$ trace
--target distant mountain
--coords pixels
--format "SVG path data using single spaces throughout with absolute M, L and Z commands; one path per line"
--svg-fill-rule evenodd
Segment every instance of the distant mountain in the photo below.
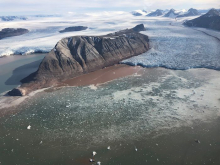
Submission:
M 39 18 L 43 17 L 41 18 L 46 17 L 60 17 L 62 15 L 55 15 L 57 14 L 53 15 L 43 15 L 39 14 L 41 15 L 33 15 L 33 17 L 41 17 Z
M 88 27 L 80 26 L 75 26 L 71 27 L 68 27 L 63 30 L 59 31 L 61 33 L 67 32 L 78 31 L 86 30 Z
M 178 16 L 180 14 L 175 11 L 177 10 L 171 9 L 169 12 L 164 15 L 164 17 L 167 17 L 174 18 Z
M 157 9 L 157 10 L 148 14 L 147 16 L 152 16 L 152 17 L 156 16 L 160 16 L 163 15 L 163 10 Z
M 182 17 L 195 16 L 200 15 L 200 12 L 197 10 L 192 8 L 190 9 L 185 13 L 179 15 L 176 17 Z
M 147 11 L 145 10 L 135 10 L 137 11 L 132 11 L 131 14 L 135 16 L 140 16 L 148 14 L 147 13 Z
M 184 25 L 191 27 L 197 27 L 208 28 L 216 30 L 220 30 L 220 13 L 219 11 L 215 9 L 211 9 L 209 12 L 195 19 L 191 20 L 185 22 Z
M 7 21 L 20 20 L 27 20 L 27 18 L 23 16 L 0 16 L 0 19 L 3 21 Z
M 22 28 L 5 28 L 1 30 L 0 33 L 0 40 L 4 38 L 9 37 L 17 36 L 30 32 L 26 29 Z

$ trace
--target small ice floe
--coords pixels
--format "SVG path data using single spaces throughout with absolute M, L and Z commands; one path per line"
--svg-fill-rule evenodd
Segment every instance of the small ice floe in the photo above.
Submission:
M 97 165 L 101 165 L 101 162 L 99 161 L 98 160 Z
M 107 149 L 110 150 L 110 146 L 108 146 Z
M 158 144 L 155 145 L 158 146 Z
M 158 161 L 159 161 L 158 157 L 157 160 Z
M 30 124 L 27 128 L 29 131 L 31 128 Z
M 97 90 L 97 86 L 96 86 L 93 84 L 89 86 L 91 88 L 89 89 L 96 90 Z
M 94 151 L 92 153 L 93 157 L 94 156 L 98 153 Z
M 201 143 L 200 142 L 198 139 L 195 139 L 196 144 L 197 143 Z
M 137 151 L 138 150 L 135 146 L 135 151 Z
M 42 144 L 43 142 L 41 140 L 39 144 Z
M 70 103 L 69 105 L 66 105 L 66 108 L 69 108 L 70 107 Z
M 95 160 L 91 158 L 88 160 L 91 162 L 95 162 Z

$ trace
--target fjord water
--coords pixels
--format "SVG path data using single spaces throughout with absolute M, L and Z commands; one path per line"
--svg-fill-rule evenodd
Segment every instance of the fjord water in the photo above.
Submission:
M 68 87 L 56 88 L 39 93 L 28 99 L 19 106 L 15 107 L 15 113 L 6 115 L 0 118 L 0 160 L 1 164 L 34 165 L 61 165 L 76 164 L 80 165 L 91 164 L 97 164 L 89 162 L 89 158 L 92 158 L 92 152 L 96 150 L 95 160 L 107 165 L 124 164 L 128 165 L 159 164 L 167 164 L 171 165 L 182 164 L 219 164 L 220 160 L 218 155 L 220 148 L 219 129 L 220 101 L 219 88 L 220 72 L 206 69 L 194 69 L 187 71 L 175 71 L 159 68 L 153 68 L 143 71 L 142 76 L 136 75 L 120 79 L 98 86 L 97 89 L 91 86 L 79 87 Z M 110 145 L 110 150 L 106 149 Z
M 45 56 L 47 54 L 35 54 L 26 56 L 17 55 L 6 57 L 4 57 L 0 58 L 0 93 L 2 93 L 12 89 L 15 87 L 16 87 L 21 84 L 20 81 L 22 79 L 29 75 L 37 70 L 40 63 Z

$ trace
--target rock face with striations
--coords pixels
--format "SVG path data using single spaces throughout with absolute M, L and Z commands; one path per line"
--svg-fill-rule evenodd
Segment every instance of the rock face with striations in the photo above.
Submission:
M 218 10 L 213 9 L 212 8 L 209 12 L 195 19 L 191 20 L 185 22 L 184 25 L 191 27 L 196 27 L 209 28 L 215 30 L 220 30 L 220 14 Z
M 0 39 L 7 38 L 5 37 L 10 37 L 22 35 L 29 32 L 27 29 L 19 28 L 5 28 L 1 30 L 0 33 Z
M 147 36 L 138 32 L 145 29 L 143 24 L 142 24 L 130 29 L 124 30 L 106 35 L 102 36 L 80 36 L 68 37 L 60 40 L 47 56 L 43 60 L 40 65 L 38 70 L 21 81 L 23 84 L 18 88 L 14 89 L 7 94 L 12 95 L 25 95 L 34 90 L 51 86 L 61 81 L 66 79 L 75 77 L 85 73 L 91 72 L 109 66 L 113 65 L 119 62 L 124 59 L 141 54 L 149 50 L 149 40 Z

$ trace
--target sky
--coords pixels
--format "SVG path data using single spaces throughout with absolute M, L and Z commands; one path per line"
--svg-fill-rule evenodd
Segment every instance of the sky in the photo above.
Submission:
M 44 14 L 64 14 L 70 12 L 77 13 L 81 13 L 101 11 L 130 11 L 140 9 L 144 9 L 150 11 L 157 9 L 172 9 L 170 8 L 179 9 L 187 9 L 192 8 L 201 9 L 220 8 L 220 4 L 219 0 L 0 0 L 0 15 L 21 15 Z

